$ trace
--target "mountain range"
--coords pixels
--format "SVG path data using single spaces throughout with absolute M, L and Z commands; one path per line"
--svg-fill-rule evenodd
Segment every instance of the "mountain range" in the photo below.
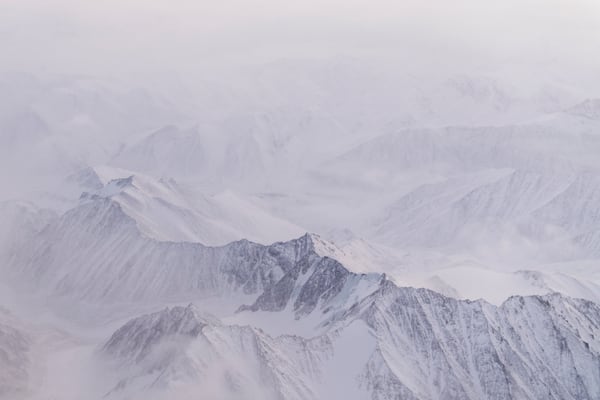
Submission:
M 122 82 L 86 77 L 7 74 L 0 77 L 0 317 L 0 399 L 266 399 L 315 400 L 331 398 L 385 400 L 600 399 L 600 162 L 599 99 L 574 87 L 538 77 L 528 86 L 518 86 L 498 74 L 451 74 L 426 78 L 353 59 L 283 61 L 254 67 L 202 83 L 194 96 L 128 86 Z

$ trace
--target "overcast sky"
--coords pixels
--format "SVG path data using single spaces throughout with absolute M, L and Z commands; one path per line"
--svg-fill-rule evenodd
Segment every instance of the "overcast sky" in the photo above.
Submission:
M 389 0 L 305 0 L 301 1 L 247 0 L 196 1 L 190 0 L 107 0 L 101 1 L 47 0 L 1 0 L 0 5 L 0 42 L 4 68 L 40 71 L 90 73 L 131 73 L 166 70 L 189 74 L 207 64 L 253 62 L 289 57 L 318 57 L 335 55 L 396 57 L 407 62 L 446 67 L 453 64 L 477 67 L 524 65 L 533 71 L 551 65 L 569 74 L 591 74 L 599 64 L 600 34 L 600 1 L 594 0 Z

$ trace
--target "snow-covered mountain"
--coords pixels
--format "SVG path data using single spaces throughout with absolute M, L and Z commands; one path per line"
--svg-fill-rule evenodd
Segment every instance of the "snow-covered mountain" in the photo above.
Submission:
M 113 156 L 127 139 L 168 123 L 177 123 L 185 119 L 181 112 L 171 103 L 158 94 L 113 80 L 82 76 L 58 75 L 40 77 L 27 73 L 9 73 L 1 72 L 0 77 L 0 175 L 4 187 L 0 195 L 1 200 L 34 196 L 30 193 L 50 189 L 65 176 L 87 166 L 104 163 Z
M 220 385 L 236 399 L 263 387 L 263 396 L 276 399 L 315 399 L 328 397 L 393 399 L 399 397 L 421 399 L 446 398 L 450 399 L 573 398 L 591 399 L 598 396 L 598 349 L 594 337 L 600 327 L 594 324 L 600 310 L 594 303 L 565 299 L 558 295 L 545 297 L 514 297 L 498 308 L 482 302 L 462 302 L 446 298 L 429 291 L 401 288 L 385 281 L 378 290 L 355 305 L 344 315 L 337 318 L 325 334 L 308 339 L 285 335 L 274 338 L 260 330 L 245 327 L 224 325 L 218 321 L 200 316 L 193 306 L 168 309 L 134 319 L 116 331 L 103 347 L 102 354 L 125 365 L 127 377 L 110 395 L 116 398 L 129 398 L 133 386 L 137 394 L 173 387 L 176 394 L 200 385 Z M 217 364 L 217 372 L 206 368 Z M 564 360 L 559 364 L 551 361 Z
M 600 349 L 598 342 L 600 311 L 595 303 L 554 294 L 541 297 L 512 297 L 498 308 L 484 301 L 459 301 L 428 290 L 398 287 L 381 274 L 355 274 L 333 259 L 321 256 L 314 250 L 317 239 L 307 235 L 293 241 L 264 246 L 242 240 L 220 248 L 191 243 L 162 242 L 145 236 L 134 220 L 116 203 L 98 195 L 90 198 L 46 227 L 10 260 L 7 271 L 16 287 L 25 287 L 52 300 L 46 305 L 73 317 L 73 310 L 120 310 L 96 315 L 91 320 L 108 322 L 118 314 L 120 319 L 142 307 L 152 308 L 165 303 L 194 301 L 201 307 L 176 307 L 134 319 L 121 327 L 95 352 L 84 359 L 110 371 L 99 390 L 113 398 L 138 398 L 141 394 L 163 398 L 180 395 L 211 383 L 215 392 L 240 398 L 250 393 L 276 398 L 309 399 L 333 397 L 393 399 L 399 395 L 417 399 L 449 398 L 464 399 L 554 398 L 593 399 L 600 394 Z M 77 305 L 70 310 L 64 306 L 75 299 Z M 244 325 L 250 319 L 255 327 Z
M 498 308 L 485 302 L 458 301 L 427 290 L 398 287 L 383 277 L 353 274 L 334 260 L 318 256 L 314 251 L 310 235 L 295 241 L 264 247 L 253 245 L 259 256 L 252 269 L 274 279 L 240 279 L 248 266 L 233 266 L 233 270 L 212 271 L 214 279 L 223 274 L 222 284 L 234 292 L 223 292 L 202 286 L 190 288 L 183 297 L 202 299 L 209 295 L 231 297 L 231 293 L 242 291 L 256 299 L 234 313 L 230 310 L 224 313 L 232 318 L 247 318 L 249 314 L 292 314 L 286 330 L 295 332 L 294 324 L 311 324 L 313 333 L 306 337 L 269 335 L 270 325 L 258 326 L 264 329 L 224 324 L 192 307 L 177 307 L 134 319 L 115 332 L 100 350 L 98 363 L 108 363 L 119 369 L 118 380 L 104 388 L 113 398 L 136 398 L 143 393 L 164 398 L 211 384 L 213 390 L 243 397 L 249 393 L 263 393 L 274 398 L 310 399 L 352 394 L 351 398 L 396 398 L 398 394 L 419 399 L 440 398 L 538 398 L 542 397 L 594 399 L 598 394 L 600 359 L 597 337 L 600 327 L 597 323 L 600 311 L 594 303 L 566 298 L 557 294 L 541 297 L 513 297 Z M 77 286 L 88 288 L 85 296 L 67 285 L 55 288 L 57 294 L 103 303 L 124 297 L 136 302 L 148 301 L 139 290 L 139 296 L 111 293 L 107 297 L 93 296 L 103 285 L 98 277 L 81 280 Z M 164 295 L 163 287 L 183 286 L 177 274 L 161 275 L 160 285 L 148 291 L 148 295 Z M 214 248 L 211 252 L 227 254 L 228 259 L 244 259 L 237 254 L 248 251 L 237 244 L 230 248 Z M 195 266 L 195 277 L 211 269 L 211 263 L 197 259 L 183 271 Z M 77 264 L 85 275 L 93 263 Z M 163 265 L 161 270 L 182 269 L 182 263 L 176 266 Z M 212 309 L 210 302 L 203 301 L 203 309 Z M 60 281 L 70 280 L 67 272 Z M 361 351 L 351 352 L 350 347 L 358 347 Z
M 0 336 L 0 398 L 25 400 L 136 399 L 397 399 L 600 399 L 600 179 L 600 126 L 597 93 L 541 75 L 524 84 L 495 72 L 410 72 L 392 65 L 341 57 L 333 59 L 286 60 L 220 72 L 219 76 L 159 91 L 132 87 L 110 79 L 12 74 L 0 77 L 0 299 Z
M 258 329 L 247 326 L 226 326 L 213 317 L 202 316 L 192 305 L 185 307 L 176 307 L 136 318 L 117 330 L 101 349 L 101 354 L 109 360 L 103 362 L 115 364 L 122 369 L 121 380 L 108 393 L 107 398 L 129 398 L 147 394 L 160 398 L 185 397 L 185 393 L 202 388 L 201 395 L 218 398 L 244 398 L 251 396 L 269 399 L 284 398 L 312 398 L 316 395 L 309 384 L 318 372 L 320 358 L 326 358 L 328 350 L 332 350 L 325 339 L 309 340 L 298 337 L 287 337 L 273 338 Z
M 81 193 L 80 203 L 102 199 L 107 199 L 119 206 L 127 216 L 132 217 L 145 236 L 164 241 L 174 241 L 198 242 L 208 245 L 222 245 L 243 238 L 262 243 L 271 243 L 278 240 L 290 239 L 302 234 L 303 229 L 280 218 L 273 216 L 258 206 L 229 190 L 211 195 L 205 194 L 187 185 L 180 185 L 173 179 L 164 178 L 156 179 L 129 171 L 105 167 L 99 167 L 85 172 L 93 174 L 85 178 L 85 185 L 92 185 L 92 191 Z M 98 181 L 104 186 L 94 190 Z

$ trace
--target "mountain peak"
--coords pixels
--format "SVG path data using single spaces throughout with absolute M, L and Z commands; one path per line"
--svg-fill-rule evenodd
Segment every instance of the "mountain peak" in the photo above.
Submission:
M 127 323 L 113 334 L 103 347 L 105 353 L 138 361 L 147 356 L 154 345 L 169 337 L 183 337 L 194 338 L 199 335 L 204 326 L 211 325 L 221 325 L 217 318 L 209 315 L 200 313 L 194 305 L 190 303 L 187 307 L 178 306 L 164 309 L 160 311 L 135 318 Z

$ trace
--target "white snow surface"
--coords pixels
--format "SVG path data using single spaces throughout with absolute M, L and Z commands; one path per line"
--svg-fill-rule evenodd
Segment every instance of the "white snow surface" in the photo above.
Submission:
M 0 74 L 0 300 L 0 399 L 38 400 L 55 399 L 330 399 L 600 399 L 600 94 L 541 75 L 521 86 L 496 72 L 466 72 L 428 76 L 341 57 L 336 59 L 282 61 L 253 67 L 207 81 L 194 96 L 177 98 L 103 78 Z
M 256 205 L 230 190 L 210 195 L 202 193 L 189 186 L 180 185 L 173 179 L 155 179 L 145 175 L 125 170 L 106 167 L 96 167 L 94 171 L 104 186 L 97 190 L 83 193 L 81 199 L 84 203 L 87 199 L 99 197 L 114 201 L 129 217 L 133 218 L 140 229 L 147 236 L 160 241 L 185 242 L 196 242 L 208 245 L 223 245 L 242 238 L 266 244 L 281 240 L 288 240 L 301 235 L 305 231 L 298 226 L 270 214 Z

